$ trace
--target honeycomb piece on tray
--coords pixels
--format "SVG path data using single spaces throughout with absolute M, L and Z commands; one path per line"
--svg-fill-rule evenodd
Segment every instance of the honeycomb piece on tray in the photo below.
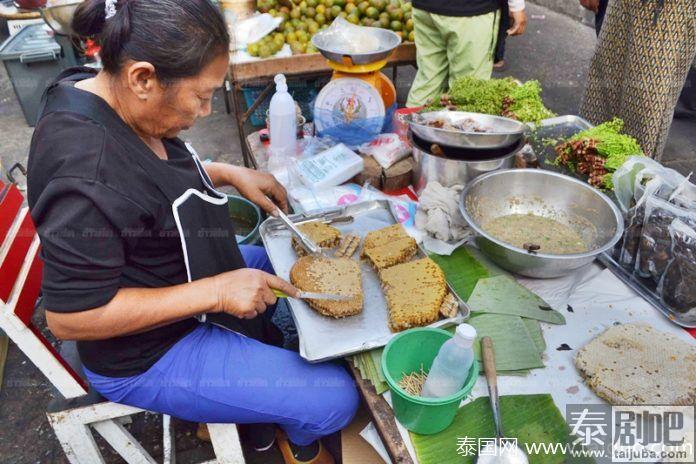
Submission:
M 298 225 L 298 229 L 319 246 L 323 248 L 333 248 L 338 244 L 341 237 L 340 231 L 331 225 L 318 221 L 314 221 Z M 297 239 L 293 235 L 292 242 L 292 247 L 300 257 L 307 254 Z
M 384 269 L 407 261 L 413 257 L 417 251 L 417 244 L 416 240 L 409 236 L 400 224 L 396 224 L 391 226 L 374 231 L 367 234 L 364 241 L 362 256 L 368 259 L 374 267 L 378 270 Z
M 458 299 L 454 294 L 450 292 L 444 299 L 439 311 L 442 316 L 446 318 L 452 318 L 456 316 L 458 311 L 459 305 Z
M 401 264 L 380 271 L 380 277 L 387 301 L 389 316 L 389 326 L 392 331 L 399 331 L 418 326 L 425 326 L 436 321 L 448 291 L 444 274 L 438 265 L 428 257 Z
M 347 235 L 342 237 L 342 238 L 335 253 L 335 257 L 346 257 L 350 258 L 357 250 L 360 244 L 361 239 L 358 235 L 352 234 Z
M 359 314 L 363 308 L 362 278 L 359 263 L 352 259 L 344 257 L 340 258 L 320 258 L 309 256 L 303 256 L 296 261 L 290 272 L 290 282 L 300 290 L 308 292 L 323 293 L 352 296 L 352 299 L 339 301 L 308 299 L 307 304 L 322 315 L 338 318 Z

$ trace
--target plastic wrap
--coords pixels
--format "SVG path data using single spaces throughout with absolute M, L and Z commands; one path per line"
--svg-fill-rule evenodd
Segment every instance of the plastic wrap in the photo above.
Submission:
M 358 148 L 359 152 L 364 155 L 373 157 L 384 169 L 388 169 L 396 162 L 409 156 L 412 150 L 410 145 L 397 134 L 393 133 L 387 133 L 379 135 L 374 139 L 369 142 L 362 145 Z
M 626 162 L 616 170 L 613 174 L 614 193 L 621 209 L 625 214 L 635 203 L 635 183 L 637 174 L 644 169 L 649 168 L 658 169 L 661 167 L 659 163 L 653 159 L 642 156 L 633 156 L 628 158 Z
M 361 54 L 373 53 L 386 48 L 389 44 L 383 43 L 379 35 L 374 32 L 374 28 L 370 28 L 353 24 L 341 17 L 337 17 L 326 30 L 320 33 L 322 41 L 325 45 L 325 48 L 332 52 L 344 55 Z
M 681 314 L 696 313 L 696 223 L 689 223 L 677 218 L 669 227 L 672 244 L 672 259 L 667 266 L 658 287 L 658 293 L 663 302 L 673 311 Z

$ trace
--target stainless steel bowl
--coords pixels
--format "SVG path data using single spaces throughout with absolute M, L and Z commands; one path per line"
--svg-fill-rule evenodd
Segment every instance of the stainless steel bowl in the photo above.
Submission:
M 312 37 L 311 41 L 315 48 L 326 58 L 331 61 L 342 64 L 364 65 L 387 59 L 392 52 L 401 42 L 401 38 L 394 32 L 389 30 L 373 27 L 365 27 L 367 33 L 373 34 L 377 40 L 381 45 L 380 49 L 369 53 L 343 53 L 338 47 L 334 39 L 335 35 L 331 33 L 330 28 L 316 34 Z M 351 61 L 346 63 L 344 59 L 348 59 Z
M 437 181 L 442 185 L 448 187 L 455 185 L 465 185 L 479 176 L 493 171 L 511 168 L 514 163 L 515 151 L 501 158 L 481 161 L 469 161 L 439 157 L 422 150 L 414 145 L 413 150 L 413 155 L 415 162 L 413 174 L 413 184 L 418 195 L 423 191 L 429 182 Z
M 452 147 L 475 149 L 492 149 L 511 146 L 515 144 L 524 137 L 525 132 L 528 128 L 525 124 L 515 120 L 498 116 L 457 111 L 442 110 L 433 112 L 415 113 L 407 116 L 406 120 L 415 134 L 422 139 L 429 142 Z M 468 119 L 474 120 L 480 126 L 489 130 L 489 132 L 471 132 L 438 128 L 427 125 L 427 121 L 444 120 L 456 124 Z
M 494 172 L 479 177 L 465 187 L 460 200 L 460 209 L 464 218 L 476 234 L 476 243 L 483 253 L 504 269 L 526 276 L 538 278 L 551 278 L 565 275 L 591 262 L 600 254 L 612 248 L 622 236 L 624 225 L 622 216 L 616 205 L 605 195 L 582 181 L 554 172 L 537 169 L 514 169 Z M 529 213 L 548 217 L 569 226 L 577 231 L 591 250 L 584 253 L 560 255 L 539 253 L 533 254 L 502 241 L 484 231 L 480 225 L 491 219 L 506 215 Z
M 75 10 L 83 0 L 53 0 L 47 2 L 47 6 L 40 9 L 41 14 L 46 23 L 58 34 L 67 36 L 74 35 L 71 25 Z

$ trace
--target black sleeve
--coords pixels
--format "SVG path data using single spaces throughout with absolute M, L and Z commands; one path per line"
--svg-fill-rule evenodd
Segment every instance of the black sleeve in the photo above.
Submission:
M 118 205 L 122 198 L 101 184 L 77 178 L 61 178 L 52 181 L 42 193 L 32 214 L 35 219 L 42 246 L 41 255 L 44 265 L 42 285 L 45 306 L 48 310 L 58 312 L 74 312 L 96 308 L 109 302 L 118 291 L 126 254 L 126 238 L 123 233 L 124 228 L 115 224 L 118 219 L 113 212 L 123 209 Z
M 41 241 L 41 257 L 44 263 L 42 286 L 45 308 L 57 312 L 75 312 L 96 308 L 109 302 L 118 291 L 128 249 L 137 241 L 135 231 L 143 229 L 144 210 L 129 198 L 125 192 L 120 192 L 99 179 L 98 167 L 104 154 L 104 130 L 75 116 L 65 115 L 51 116 L 43 119 L 35 132 L 29 159 L 28 185 L 31 214 Z

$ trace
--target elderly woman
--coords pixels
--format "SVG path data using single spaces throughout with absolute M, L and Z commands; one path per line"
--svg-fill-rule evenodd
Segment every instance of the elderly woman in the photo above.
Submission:
M 97 72 L 85 68 L 65 71 L 45 93 L 44 104 L 32 142 L 29 163 L 29 203 L 42 243 L 44 301 L 49 328 L 58 338 L 76 340 L 86 376 L 93 387 L 109 400 L 200 422 L 254 424 L 251 438 L 257 450 L 271 447 L 277 434 L 286 462 L 334 462 L 317 439 L 346 427 L 353 417 L 359 400 L 351 379 L 342 367 L 334 364 L 308 364 L 295 353 L 276 347 L 278 330 L 269 322 L 277 289 L 294 296 L 298 290 L 274 275 L 263 248 L 237 246 L 227 207 L 227 197 L 216 189 L 228 184 L 269 212 L 286 207 L 286 192 L 271 175 L 220 163 L 204 164 L 176 135 L 210 113 L 213 91 L 221 86 L 228 66 L 229 37 L 222 16 L 210 0 L 87 0 L 77 9 L 72 27 L 81 35 L 99 37 L 104 70 Z

